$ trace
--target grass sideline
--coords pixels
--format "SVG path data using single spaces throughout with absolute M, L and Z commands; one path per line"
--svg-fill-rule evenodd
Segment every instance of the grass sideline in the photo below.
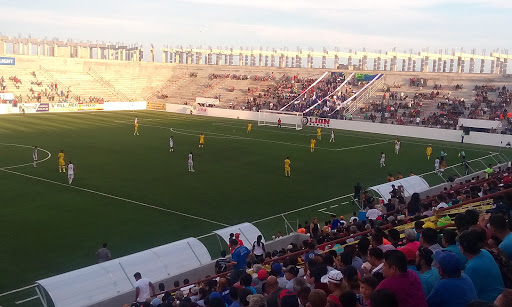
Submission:
M 430 142 L 436 155 L 443 149 L 447 152 L 449 165 L 458 162 L 457 153 L 462 145 L 469 160 L 482 157 L 499 149 L 473 145 L 402 138 L 402 149 L 399 155 L 394 154 L 392 136 L 343 131 L 336 131 L 336 143 L 329 143 L 329 129 L 323 129 L 323 137 L 313 154 L 309 149 L 309 139 L 315 136 L 315 128 L 309 127 L 299 131 L 283 128 L 253 126 L 252 134 L 246 134 L 247 121 L 147 111 L 135 112 L 109 112 L 13 115 L 3 116 L 0 122 L 0 181 L 3 199 L 0 214 L 4 237 L 0 250 L 5 267 L 0 292 L 28 285 L 39 279 L 94 264 L 94 254 L 102 242 L 107 242 L 115 258 L 192 236 L 197 237 L 228 225 L 254 221 L 268 240 L 278 231 L 285 232 L 285 219 L 295 225 L 317 215 L 321 221 L 328 219 L 329 213 L 348 215 L 355 210 L 348 196 L 357 181 L 366 187 L 384 182 L 388 173 L 419 174 L 433 170 L 433 160 L 426 160 L 425 147 Z M 77 169 L 73 188 L 66 185 L 66 175 L 57 171 L 57 153 L 64 148 L 67 160 L 73 161 Z M 52 154 L 35 169 L 31 165 L 19 166 L 31 162 L 32 148 L 5 144 L 36 145 Z M 218 241 L 210 236 L 203 239 L 213 258 L 218 257 Z M 284 178 L 283 161 L 288 155 L 291 159 L 292 178 Z M 187 172 L 187 154 L 193 151 L 196 173 Z M 140 136 L 133 136 L 133 120 L 136 115 L 140 120 Z M 387 154 L 386 168 L 379 168 L 380 151 Z M 205 148 L 198 148 L 198 134 L 205 132 Z M 443 181 L 436 175 L 424 177 L 432 185 Z M 175 153 L 169 153 L 169 138 L 173 134 L 175 141 Z M 483 169 L 483 163 L 475 162 L 472 168 Z M 39 151 L 40 160 L 48 156 L 45 152 Z M 483 162 L 496 164 L 492 158 L 486 158 Z

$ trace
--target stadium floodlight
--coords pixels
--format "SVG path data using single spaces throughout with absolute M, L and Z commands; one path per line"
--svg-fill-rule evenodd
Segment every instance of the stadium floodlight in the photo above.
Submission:
M 259 113 L 258 126 L 279 126 L 279 120 L 281 120 L 280 126 L 287 128 L 294 128 L 301 131 L 303 123 L 303 112 L 276 111 L 278 110 L 260 110 Z

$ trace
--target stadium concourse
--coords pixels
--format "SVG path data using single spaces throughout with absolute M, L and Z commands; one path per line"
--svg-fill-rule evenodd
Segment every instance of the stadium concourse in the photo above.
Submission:
M 366 212 L 364 216 L 342 217 L 334 216 L 323 224 L 315 218 L 302 224 L 297 231 L 309 237 L 300 244 L 292 244 L 280 250 L 266 250 L 264 241 L 243 242 L 238 233 L 230 236 L 230 251 L 223 251 L 215 266 L 215 272 L 205 272 L 205 279 L 193 282 L 186 279 L 167 284 L 154 285 L 146 278 L 139 284 L 138 301 L 123 306 L 170 306 L 189 307 L 194 306 L 297 307 L 301 306 L 322 307 L 355 307 L 464 306 L 512 306 L 512 235 L 511 230 L 512 186 L 511 169 L 500 167 L 487 172 L 482 178 L 476 176 L 448 186 L 440 193 L 421 199 L 416 192 L 407 202 L 400 190 L 393 187 L 388 201 L 381 205 L 366 191 L 355 188 L 355 192 Z

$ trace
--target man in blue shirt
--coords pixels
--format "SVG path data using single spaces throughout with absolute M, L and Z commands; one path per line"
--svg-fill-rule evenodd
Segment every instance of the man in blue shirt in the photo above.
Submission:
M 445 250 L 435 252 L 434 258 L 439 265 L 438 271 L 442 279 L 436 284 L 427 298 L 428 307 L 465 307 L 472 301 L 477 300 L 477 294 L 472 282 L 466 274 L 461 274 L 462 267 L 456 254 Z
M 455 230 L 446 228 L 448 229 L 443 230 L 442 240 L 442 244 L 444 248 L 444 250 L 447 250 L 452 252 L 457 255 L 458 258 L 461 262 L 462 267 L 466 267 L 465 266 L 467 262 L 467 259 L 462 253 L 456 241 L 457 234 Z
M 334 232 L 336 231 L 339 226 L 340 226 L 341 222 L 337 217 L 336 215 L 332 214 L 331 216 L 332 220 L 331 225 L 331 231 Z
M 463 231 L 459 237 L 460 248 L 462 252 L 468 260 L 464 272 L 472 281 L 478 296 L 478 299 L 488 302 L 494 302 L 497 297 L 504 291 L 504 284 L 499 267 L 493 257 L 488 251 L 481 249 L 478 231 L 473 230 Z
M 239 242 L 235 239 L 230 239 L 230 246 L 235 249 L 232 254 L 232 261 L 231 263 L 233 267 L 233 271 L 231 273 L 231 280 L 233 284 L 239 281 L 240 275 L 245 272 L 246 265 L 248 256 L 252 253 L 247 247 L 243 246 L 239 246 Z
M 498 247 L 506 254 L 508 258 L 512 260 L 512 233 L 508 227 L 506 218 L 500 214 L 493 214 L 488 221 L 490 225 L 494 235 L 499 238 L 503 242 Z
M 424 293 L 427 298 L 436 284 L 441 278 L 436 268 L 432 268 L 433 256 L 433 252 L 428 248 L 424 247 L 420 247 L 416 254 L 416 266 L 417 272 L 423 287 Z

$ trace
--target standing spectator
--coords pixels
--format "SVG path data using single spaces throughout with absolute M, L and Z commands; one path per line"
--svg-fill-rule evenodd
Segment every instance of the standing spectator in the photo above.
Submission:
M 315 217 L 314 217 L 311 224 L 310 225 L 310 232 L 311 238 L 318 238 L 320 234 L 320 228 L 318 223 L 318 219 Z
M 447 250 L 452 252 L 457 255 L 457 256 L 461 262 L 462 267 L 464 267 L 465 266 L 467 262 L 467 258 L 463 255 L 459 247 L 458 245 L 457 247 L 456 240 L 457 234 L 455 230 L 446 228 L 448 229 L 443 229 L 442 244 L 444 246 L 443 250 Z
M 413 306 L 418 307 L 426 307 L 427 305 L 426 298 L 421 283 L 417 274 L 407 269 L 407 262 L 405 254 L 397 250 L 390 250 L 384 253 L 385 261 L 383 267 L 383 274 L 385 278 L 376 289 L 388 289 L 395 293 L 400 307 L 409 307 Z
M 362 187 L 358 181 L 354 187 L 353 186 L 354 192 L 353 197 L 353 201 L 355 204 L 359 204 L 361 197 Z
M 221 253 L 221 258 L 217 259 L 216 263 L 215 264 L 215 270 L 216 274 L 219 274 L 227 271 L 229 263 L 229 261 L 226 257 L 226 253 L 227 254 L 225 250 L 222 250 Z
M 331 225 L 331 231 L 334 232 L 336 231 L 341 224 L 341 221 L 337 218 L 338 217 L 334 214 L 331 215 L 332 220 Z
M 262 241 L 262 235 L 258 235 L 257 238 L 258 239 L 254 242 L 253 243 L 252 248 L 252 252 L 256 259 L 257 260 L 261 263 L 263 263 L 264 257 L 265 253 L 266 255 L 265 245 Z
M 420 203 L 420 197 L 419 193 L 413 193 L 411 196 L 411 198 L 407 204 L 406 209 L 406 215 L 409 216 L 414 216 L 419 213 L 420 213 L 421 208 Z
M 441 278 L 439 274 L 437 269 L 432 267 L 433 257 L 434 253 L 429 249 L 424 247 L 420 247 L 417 252 L 416 263 L 416 268 L 426 297 L 428 297 L 435 285 Z
M 141 277 L 141 273 L 137 272 L 133 275 L 136 281 L 134 285 L 136 289 L 135 296 L 135 301 L 140 304 L 142 304 L 149 300 L 151 297 L 155 295 L 155 288 L 154 286 L 149 279 Z
M 369 209 L 367 213 L 366 212 L 366 216 L 369 220 L 373 220 L 375 221 L 378 217 L 382 215 L 382 213 L 372 205 L 369 205 L 368 207 Z
M 512 261 L 512 233 L 508 227 L 506 218 L 500 214 L 494 214 L 489 218 L 489 223 L 492 229 L 493 234 L 502 241 L 499 245 L 499 247 L 507 256 Z
M 233 284 L 239 281 L 240 275 L 245 272 L 246 265 L 247 261 L 247 257 L 251 254 L 250 250 L 244 246 L 239 246 L 239 242 L 235 239 L 231 239 L 230 244 L 232 248 L 234 248 L 232 255 L 232 261 L 231 263 L 233 267 L 233 271 L 231 273 L 231 280 Z
M 240 238 L 240 233 L 235 233 L 234 236 L 237 241 L 238 241 L 238 245 L 240 246 L 244 246 L 244 244 L 242 240 Z
M 462 252 L 468 260 L 464 272 L 472 281 L 474 285 L 479 299 L 489 302 L 493 302 L 504 289 L 504 285 L 500 270 L 494 259 L 488 251 L 481 249 L 477 232 L 471 230 L 469 231 L 465 231 L 459 235 L 460 248 Z
M 111 254 L 111 253 L 107 248 L 107 243 L 103 243 L 102 248 L 101 248 L 95 253 L 98 263 L 100 263 L 111 260 L 112 259 Z
M 431 307 L 466 307 L 469 302 L 477 299 L 477 294 L 472 282 L 468 276 L 461 274 L 461 269 L 463 268 L 456 254 L 449 251 L 444 250 L 442 251 L 438 251 L 434 256 L 436 261 L 439 265 L 439 273 L 442 279 L 436 284 L 427 298 L 428 306 Z

